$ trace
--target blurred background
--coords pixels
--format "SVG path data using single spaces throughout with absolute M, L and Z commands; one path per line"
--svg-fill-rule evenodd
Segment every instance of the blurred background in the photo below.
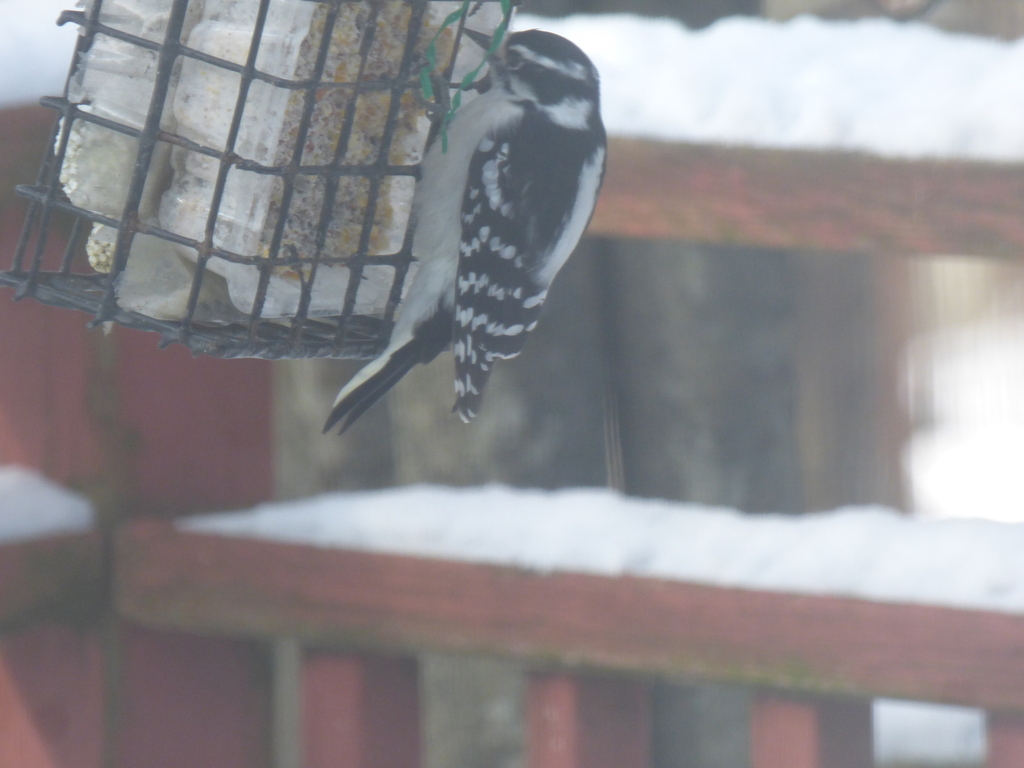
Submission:
M 901 151 L 824 139 L 761 141 L 731 134 L 744 111 L 721 132 L 678 143 L 700 149 L 700 168 L 720 179 L 762 168 L 780 196 L 793 193 L 791 216 L 774 231 L 762 222 L 710 231 L 696 223 L 661 228 L 637 215 L 629 228 L 596 222 L 555 284 L 541 323 L 522 357 L 495 370 L 482 414 L 468 426 L 451 417 L 451 355 L 415 370 L 341 438 L 319 432 L 338 389 L 362 364 L 350 361 L 193 361 L 182 350 L 155 351 L 155 339 L 124 331 L 77 330 L 92 379 L 82 385 L 101 430 L 93 460 L 63 458 L 64 432 L 41 437 L 22 456 L 0 444 L 0 463 L 29 463 L 90 495 L 110 525 L 139 508 L 166 515 L 415 483 L 470 485 L 498 482 L 521 487 L 612 487 L 634 496 L 726 506 L 749 512 L 801 513 L 876 503 L 924 518 L 979 518 L 1024 523 L 1024 398 L 1024 260 L 993 239 L 983 210 L 949 212 L 950 235 L 931 237 L 941 251 L 916 246 L 913 234 L 885 243 L 886 212 L 851 210 L 850 221 L 869 221 L 866 241 L 815 230 L 814 206 L 829 190 L 829 167 L 839 187 L 857 175 L 847 169 L 866 151 L 882 171 L 858 183 L 902 189 L 903 161 L 963 162 L 969 184 L 995 178 L 976 200 L 1001 197 L 999 169 L 1019 174 L 1024 146 L 985 145 L 983 137 L 941 150 L 905 142 Z M 728 16 L 788 22 L 804 14 L 832 21 L 876 20 L 927 27 L 1024 59 L 1010 44 L 1024 33 L 1023 0 L 527 0 L 521 10 L 545 25 L 570 14 L 627 14 L 670 19 L 710 35 Z M 523 765 L 523 669 L 507 661 L 425 653 L 421 658 L 426 768 L 518 768 Z M 0 0 L 13 31 L 0 50 L 0 257 L 12 253 L 22 213 L 12 185 L 31 181 L 46 140 L 47 123 L 28 103 L 61 90 L 68 62 L 52 51 L 70 49 L 74 29 L 55 37 L 49 25 L 65 2 Z M 657 768 L 748 768 L 750 690 L 741 686 L 662 683 L 654 688 Z M 986 758 L 981 711 L 878 702 L 875 709 L 875 757 L 880 766 L 979 766 Z M 187 426 L 206 419 L 225 426 L 210 451 L 235 451 L 233 467 L 208 478 L 189 461 Z M 16 375 L 0 372 L 7 444 L 23 446 Z M 162 442 L 144 443 L 147 425 L 174 419 L 178 407 L 199 408 Z M 943 97 L 933 60 L 894 60 L 901 76 L 920 66 L 921 83 Z M 799 175 L 812 148 L 824 169 L 812 184 Z M 167 415 L 148 412 L 153 386 L 166 387 Z M 9 306 L 10 291 L 1 290 L 0 319 L 36 309 Z M 992 98 L 1010 111 L 1024 112 L 1014 90 Z M 45 320 L 75 330 L 86 318 L 62 313 Z M 254 414 L 245 404 L 252 393 L 264 393 L 269 407 Z M 202 403 L 177 404 L 178 392 L 200 387 Z M 671 103 L 686 97 L 663 88 L 644 97 Z M 867 88 L 851 99 L 867 112 L 877 106 Z M 843 205 L 856 207 L 858 195 L 839 193 Z M 812 66 L 799 75 L 811 84 L 819 74 Z M 623 172 L 616 183 L 645 184 Z

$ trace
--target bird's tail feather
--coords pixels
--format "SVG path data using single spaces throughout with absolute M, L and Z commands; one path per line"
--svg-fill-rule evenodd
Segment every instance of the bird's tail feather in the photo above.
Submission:
M 385 394 L 416 364 L 430 362 L 449 344 L 451 336 L 452 316 L 450 312 L 439 311 L 417 328 L 413 337 L 404 342 L 392 343 L 383 353 L 360 370 L 339 393 L 323 430 L 327 432 L 340 423 L 339 435 L 343 432 Z
M 363 368 L 340 392 L 322 432 L 327 432 L 340 423 L 339 435 L 343 432 L 400 380 L 407 372 L 421 360 L 416 339 L 412 339 L 389 354 L 383 354 Z

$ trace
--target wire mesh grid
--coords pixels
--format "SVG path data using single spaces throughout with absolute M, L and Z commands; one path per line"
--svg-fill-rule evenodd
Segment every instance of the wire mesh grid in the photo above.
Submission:
M 453 4 L 427 0 L 299 0 L 299 4 L 317 9 L 305 40 L 310 67 L 289 77 L 277 76 L 259 65 L 274 0 L 251 0 L 255 13 L 245 55 L 227 59 L 183 42 L 197 40 L 197 0 L 169 0 L 162 40 L 107 24 L 102 6 L 115 0 L 96 0 L 84 11 L 65 12 L 60 19 L 82 27 L 64 97 L 41 100 L 60 114 L 35 184 L 17 188 L 30 202 L 11 270 L 0 273 L 0 283 L 17 287 L 17 295 L 94 314 L 93 324 L 112 321 L 128 327 L 162 333 L 161 345 L 181 342 L 197 353 L 226 357 L 372 357 L 385 345 L 412 263 L 408 201 L 393 204 L 388 194 L 396 189 L 410 198 L 419 158 L 395 152 L 396 136 L 408 120 L 410 99 L 421 99 L 417 76 L 426 42 L 438 33 L 426 21 L 443 17 Z M 143 56 L 153 87 L 141 126 L 108 117 L 69 95 L 83 60 L 100 36 Z M 110 131 L 138 147 L 125 184 L 121 213 L 98 211 L 67 194 L 78 125 L 93 132 Z M 238 82 L 223 142 L 199 142 L 168 119 L 168 102 L 184 67 L 205 67 L 206 76 L 228 73 Z M 155 270 L 184 264 L 190 279 L 179 297 L 180 314 L 138 311 L 128 299 L 127 265 L 145 260 L 135 255 L 140 243 L 190 255 L 159 263 Z M 209 176 L 200 232 L 164 225 L 164 217 L 145 212 L 155 185 L 166 203 L 169 181 L 154 173 L 155 157 L 177 168 L 204 163 Z M 282 141 L 271 162 L 259 162 L 239 149 L 248 121 L 260 120 L 249 101 L 253 91 L 283 88 L 295 113 L 288 142 Z M 254 174 L 273 185 L 256 255 L 227 247 L 231 212 L 225 213 L 228 190 L 241 174 Z M 324 75 L 338 42 L 337 25 L 354 21 L 358 59 L 351 58 L 355 71 L 339 78 L 340 67 Z M 363 99 L 378 107 L 383 129 L 362 152 L 354 151 Z M 443 77 L 451 84 L 467 17 L 489 3 L 476 3 L 453 25 Z M 311 146 L 311 128 L 328 120 L 332 126 L 330 154 Z M 59 265 L 44 257 L 56 226 L 68 235 Z M 381 36 L 400 40 L 400 54 L 385 67 L 378 61 Z M 97 232 L 107 233 L 107 264 L 90 266 Z M 341 222 L 340 203 L 359 208 L 357 217 Z M 248 293 L 229 283 L 232 275 L 245 277 Z M 314 288 L 325 273 L 332 278 L 319 295 Z M 318 114 L 329 101 L 339 113 Z M 282 305 L 275 291 L 288 294 Z M 373 291 L 376 303 L 361 294 Z M 385 224 L 392 236 L 380 236 Z

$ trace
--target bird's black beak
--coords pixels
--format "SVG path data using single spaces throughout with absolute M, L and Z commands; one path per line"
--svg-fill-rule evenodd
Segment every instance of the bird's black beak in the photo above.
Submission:
M 489 51 L 493 38 L 492 36 L 466 27 L 463 27 L 462 34 L 467 37 L 485 51 Z
M 482 93 L 490 89 L 495 83 L 503 80 L 507 71 L 500 50 L 487 56 L 488 70 L 486 75 L 476 83 L 475 90 Z M 493 40 L 493 36 L 465 27 L 461 32 L 486 53 L 490 50 Z

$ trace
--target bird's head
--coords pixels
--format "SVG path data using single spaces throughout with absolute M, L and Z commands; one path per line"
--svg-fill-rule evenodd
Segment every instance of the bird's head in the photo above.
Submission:
M 518 102 L 534 106 L 548 115 L 551 120 L 565 128 L 583 129 L 599 118 L 599 77 L 596 69 L 586 54 L 572 42 L 556 34 L 534 29 L 510 34 L 490 58 L 486 86 L 499 91 Z

